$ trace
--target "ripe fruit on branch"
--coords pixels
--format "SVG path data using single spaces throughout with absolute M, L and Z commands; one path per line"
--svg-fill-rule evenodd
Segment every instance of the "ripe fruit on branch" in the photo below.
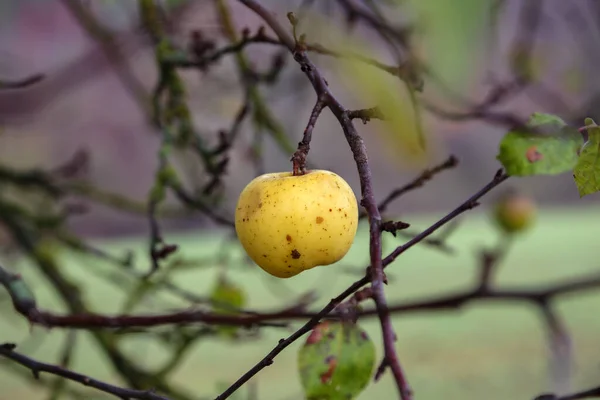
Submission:
M 237 236 L 246 252 L 255 263 L 271 275 L 281 278 L 289 278 L 311 268 L 333 264 L 345 256 L 353 243 L 358 224 L 358 206 L 356 198 L 351 188 L 345 180 L 333 172 L 324 170 L 313 170 L 301 175 L 294 176 L 291 172 L 268 173 L 254 179 L 243 189 L 238 200 L 235 215 L 235 225 Z

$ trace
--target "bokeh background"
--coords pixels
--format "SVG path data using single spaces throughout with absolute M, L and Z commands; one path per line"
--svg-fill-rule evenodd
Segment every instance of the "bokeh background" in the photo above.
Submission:
M 25 89 L 0 91 L 0 164 L 16 169 L 55 168 L 85 149 L 90 157 L 85 179 L 96 187 L 144 203 L 154 180 L 160 137 L 149 123 L 145 104 L 158 79 L 152 46 L 140 29 L 136 1 L 101 1 L 3 0 L 0 5 L 0 80 L 16 80 L 42 72 L 44 80 Z M 420 399 L 526 399 L 553 388 L 548 376 L 545 328 L 534 309 L 512 305 L 472 307 L 457 313 L 426 314 L 397 319 L 398 348 Z M 552 112 L 578 128 L 586 116 L 598 119 L 600 16 L 600 2 L 544 0 L 531 58 L 536 83 L 496 108 L 524 120 L 533 112 Z M 452 0 L 421 1 L 411 6 L 434 22 L 434 35 L 420 49 L 450 90 L 478 102 L 498 82 L 510 79 L 509 61 L 525 0 L 463 0 L 459 6 Z M 504 283 L 544 283 L 597 269 L 598 194 L 581 199 L 570 174 L 557 176 L 514 179 L 506 183 L 533 197 L 541 209 L 538 225 L 516 244 L 497 279 Z M 507 127 L 482 120 L 452 121 L 422 110 L 421 118 L 432 151 L 428 167 L 454 154 L 461 164 L 393 204 L 388 211 L 421 228 L 453 208 L 489 181 L 499 167 L 496 148 Z M 482 209 L 466 216 L 452 243 L 460 252 L 451 257 L 421 247 L 401 258 L 388 292 L 391 299 L 400 300 L 463 287 L 474 278 L 477 250 L 498 238 L 486 212 L 497 192 L 485 199 Z M 190 390 L 191 398 L 210 398 L 218 393 L 218 382 L 231 383 L 265 353 L 283 333 L 270 331 L 235 348 L 220 340 L 201 342 L 174 374 L 174 381 Z M 234 58 L 228 55 L 204 73 L 193 69 L 182 71 L 196 128 L 209 143 L 218 143 L 217 130 L 227 129 L 239 107 L 242 94 Z M 364 230 L 341 268 L 324 270 L 282 285 L 256 271 L 241 271 L 237 279 L 243 283 L 253 307 L 274 307 L 313 287 L 322 295 L 320 305 L 358 276 L 369 256 Z M 143 261 L 150 228 L 145 214 L 122 212 L 90 201 L 87 213 L 70 218 L 67 226 L 101 248 L 118 253 L 133 249 Z M 573 388 L 600 382 L 600 324 L 596 313 L 600 297 L 588 295 L 561 304 L 578 355 L 573 370 Z M 289 55 L 279 81 L 261 92 L 293 145 L 299 141 L 314 102 L 314 92 Z M 406 162 L 396 148 L 402 145 L 379 133 L 379 121 L 358 125 L 369 152 L 375 195 L 380 199 L 418 174 L 422 166 Z M 341 174 L 360 193 L 354 160 L 336 119 L 326 110 L 316 124 L 309 158 L 314 164 Z M 189 44 L 191 30 L 199 29 L 220 46 L 225 45 L 213 0 L 164 1 L 170 34 L 183 49 Z M 226 236 L 208 217 L 196 213 L 160 221 L 168 240 L 179 244 L 182 255 L 207 258 Z M 65 331 L 32 329 L 17 316 L 0 319 L 0 341 L 29 342 L 29 354 L 52 362 L 60 351 Z M 89 290 L 90 303 L 105 313 L 119 310 L 126 298 L 124 291 L 89 273 L 90 268 L 109 268 L 87 258 L 83 261 L 66 254 L 63 267 Z M 220 211 L 231 216 L 237 195 L 256 174 L 249 155 L 253 126 L 243 123 L 240 142 L 231 149 Z M 295 347 L 257 377 L 259 399 L 302 398 L 295 370 Z M 0 370 L 0 399 L 48 399 L 25 376 L 8 367 Z M 96 377 L 116 380 L 115 371 L 83 333 L 75 367 Z M 316 54 L 313 58 L 348 109 L 372 107 L 347 85 L 330 59 Z M 164 346 L 140 336 L 123 345 L 148 368 L 164 359 Z M 289 170 L 289 155 L 265 135 L 263 171 Z M 173 278 L 198 293 L 208 290 L 216 271 L 201 267 Z M 423 96 L 447 110 L 461 110 L 440 88 L 426 80 Z M 204 174 L 200 161 L 181 158 L 180 167 L 190 188 L 198 185 Z M 36 293 L 46 308 L 63 307 L 41 278 L 30 272 Z M 235 25 L 255 30 L 261 21 L 237 3 L 230 0 Z M 365 392 L 362 398 L 393 398 L 395 393 L 388 376 Z M 246 51 L 255 66 L 268 65 L 275 49 L 255 44 Z M 335 1 L 316 2 L 320 17 L 335 18 L 342 30 L 344 18 Z M 359 30 L 365 43 L 385 61 L 393 62 L 373 32 Z M 285 21 L 285 13 L 298 8 L 300 1 L 262 0 Z M 326 31 L 307 21 L 309 40 L 323 43 L 329 39 Z M 243 255 L 234 245 L 228 262 L 214 261 L 222 268 L 239 262 Z M 143 306 L 154 311 L 165 308 L 158 299 L 148 299 Z M 380 341 L 377 322 L 366 324 L 376 343 Z M 83 9 L 93 17 L 93 24 L 77 13 Z M 25 274 L 34 268 L 19 259 Z M 406 16 L 391 14 L 402 25 Z M 319 281 L 333 284 L 315 288 Z M 400 241 L 389 239 L 389 248 Z M 9 303 L 1 312 L 11 313 Z

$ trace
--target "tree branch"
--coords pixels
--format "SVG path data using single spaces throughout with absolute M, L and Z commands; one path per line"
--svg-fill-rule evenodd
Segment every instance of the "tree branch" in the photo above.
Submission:
M 22 89 L 36 84 L 44 79 L 46 77 L 42 74 L 36 74 L 23 79 L 11 81 L 7 80 L 0 80 L 0 90 L 18 89 Z
M 291 158 L 293 165 L 293 175 L 302 175 L 306 173 L 306 159 L 310 148 L 310 144 L 312 137 L 312 132 L 319 116 L 325 105 L 325 100 L 318 98 L 313 108 L 307 125 L 304 131 L 302 141 L 298 143 L 298 148 Z
M 405 185 L 392 191 L 384 200 L 379 203 L 378 207 L 380 212 L 384 212 L 391 203 L 395 200 L 408 192 L 422 187 L 436 175 L 444 171 L 458 166 L 458 159 L 454 156 L 450 156 L 449 158 L 440 164 L 431 168 L 424 170 L 421 174 Z M 366 217 L 366 214 L 362 213 L 360 218 Z
M 77 382 L 85 386 L 91 387 L 112 395 L 121 399 L 159 400 L 170 400 L 166 397 L 160 396 L 152 391 L 127 389 L 115 386 L 55 365 L 40 362 L 26 356 L 15 351 L 16 345 L 10 343 L 0 344 L 0 356 L 10 359 L 30 370 L 36 379 L 39 379 L 40 373 L 44 372 Z
M 587 390 L 571 394 L 560 396 L 552 394 L 544 394 L 536 397 L 534 400 L 578 400 L 594 398 L 600 398 L 600 386 Z

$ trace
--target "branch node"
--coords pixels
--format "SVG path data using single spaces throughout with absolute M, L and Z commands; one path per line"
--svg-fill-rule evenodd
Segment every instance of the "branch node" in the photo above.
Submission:
M 374 381 L 377 382 L 383 375 L 385 371 L 385 370 L 389 365 L 387 361 L 387 358 L 384 357 L 377 369 L 374 377 Z
M 348 117 L 351 119 L 361 119 L 364 125 L 372 119 L 376 119 L 383 120 L 386 118 L 378 107 L 371 107 L 373 108 L 354 110 L 348 111 Z
M 402 230 L 407 228 L 410 227 L 410 224 L 400 221 L 386 221 L 380 225 L 381 230 L 387 232 L 391 233 L 395 238 L 397 234 L 397 230 Z

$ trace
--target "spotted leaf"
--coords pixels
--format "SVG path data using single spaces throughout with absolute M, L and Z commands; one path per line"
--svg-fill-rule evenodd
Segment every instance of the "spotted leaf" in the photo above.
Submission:
M 578 160 L 578 152 L 583 143 L 582 137 L 577 130 L 569 126 L 560 118 L 550 114 L 534 113 L 527 124 L 534 132 L 511 131 L 506 134 L 500 144 L 497 158 L 502 164 L 508 174 L 514 176 L 547 175 L 555 175 L 567 172 L 574 168 Z
M 298 357 L 298 365 L 300 378 L 307 400 L 350 400 L 356 398 L 366 387 L 371 379 L 375 363 L 375 346 L 367 333 L 356 324 L 349 322 L 326 321 L 314 328 L 301 348 Z

